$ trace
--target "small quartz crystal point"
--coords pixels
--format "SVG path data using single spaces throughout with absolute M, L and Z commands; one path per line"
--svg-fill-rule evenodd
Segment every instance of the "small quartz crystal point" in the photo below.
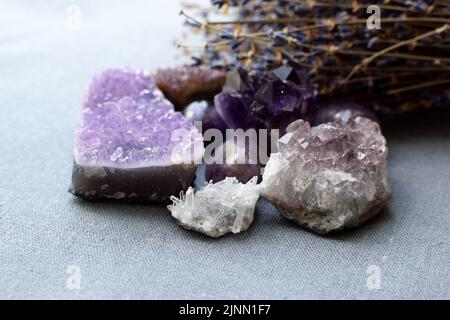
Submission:
M 215 238 L 222 236 L 228 233 L 239 233 L 247 230 L 253 221 L 256 204 L 259 197 L 259 190 L 256 177 L 252 179 L 245 184 L 240 183 L 234 178 L 229 177 L 215 184 L 211 183 L 206 184 L 203 188 L 195 193 L 191 186 L 185 194 L 181 194 L 180 198 L 170 197 L 174 204 L 167 206 L 173 217 L 177 219 L 180 225 L 184 228 L 202 233 L 208 236 Z
M 391 197 L 390 187 L 388 182 L 387 163 L 388 147 L 377 123 L 365 117 L 355 117 L 346 122 L 337 121 L 319 125 L 311 128 L 307 122 L 299 120 L 288 126 L 287 132 L 279 141 L 279 152 L 272 154 L 264 172 L 261 188 L 261 195 L 274 204 L 283 216 L 319 234 L 324 234 L 341 229 L 358 226 L 378 214 Z
M 75 195 L 89 200 L 112 199 L 130 202 L 135 201 L 168 201 L 171 195 L 175 195 L 189 187 L 195 175 L 197 164 L 201 162 L 203 151 L 203 140 L 201 135 L 190 121 L 180 113 L 174 111 L 172 104 L 164 98 L 160 90 L 156 87 L 153 79 L 145 73 L 138 71 L 113 69 L 104 72 L 94 77 L 82 110 L 82 115 L 75 139 L 72 184 L 69 191 Z
M 180 109 L 195 101 L 206 100 L 212 100 L 216 94 L 220 92 L 226 80 L 226 75 L 224 71 L 213 69 L 206 66 L 191 66 L 186 65 L 178 67 L 158 70 L 155 75 L 156 84 L 164 94 L 174 105 L 177 110 L 182 110 Z

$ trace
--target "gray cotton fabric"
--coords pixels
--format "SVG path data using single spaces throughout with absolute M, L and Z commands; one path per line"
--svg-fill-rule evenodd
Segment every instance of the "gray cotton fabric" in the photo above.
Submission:
M 0 0 L 0 160 L 0 298 L 55 298 L 80 299 L 84 298 L 227 299 L 336 299 L 415 298 L 448 299 L 450 292 L 450 135 L 450 116 L 411 119 L 385 126 L 390 149 L 389 168 L 394 198 L 379 217 L 361 228 L 327 237 L 317 236 L 283 219 L 272 206 L 263 201 L 259 201 L 256 220 L 248 232 L 215 240 L 179 228 L 164 207 L 151 205 L 123 205 L 115 203 L 89 203 L 75 198 L 67 192 L 71 177 L 73 140 L 83 96 L 93 74 L 109 67 L 130 67 L 150 70 L 181 63 L 173 43 L 182 31 L 178 1 L 154 0 L 118 1 L 104 0 L 40 1 L 16 1 Z M 71 20 L 79 10 L 80 21 Z

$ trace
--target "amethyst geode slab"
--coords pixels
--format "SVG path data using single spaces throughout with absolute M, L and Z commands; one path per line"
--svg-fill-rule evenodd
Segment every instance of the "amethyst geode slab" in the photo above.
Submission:
M 201 135 L 190 121 L 180 113 L 174 111 L 173 106 L 156 87 L 152 78 L 144 72 L 127 70 L 108 70 L 94 77 L 82 109 L 81 121 L 76 133 L 72 184 L 69 191 L 75 195 L 89 200 L 112 199 L 127 201 L 167 201 L 171 195 L 176 195 L 190 186 L 195 175 L 196 168 L 203 154 L 203 143 Z

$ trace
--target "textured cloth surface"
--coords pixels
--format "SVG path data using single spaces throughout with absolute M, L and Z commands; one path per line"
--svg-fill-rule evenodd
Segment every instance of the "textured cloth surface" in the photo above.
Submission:
M 0 0 L 0 138 L 0 298 L 214 298 L 271 298 L 275 299 L 316 298 L 447 298 L 450 293 L 450 119 L 448 115 L 407 119 L 403 123 L 389 124 L 384 128 L 390 147 L 389 169 L 394 198 L 378 218 L 361 228 L 328 237 L 321 237 L 301 229 L 279 216 L 274 208 L 261 200 L 258 205 L 257 219 L 248 232 L 215 240 L 180 229 L 164 207 L 83 202 L 66 192 L 71 178 L 73 137 L 83 97 L 93 74 L 106 68 L 126 66 L 151 70 L 176 63 L 173 40 L 181 35 L 182 29 L 178 3 L 172 0 L 108 1 L 104 0 L 90 1 L 14 1 Z M 72 17 L 80 9 L 80 29 Z

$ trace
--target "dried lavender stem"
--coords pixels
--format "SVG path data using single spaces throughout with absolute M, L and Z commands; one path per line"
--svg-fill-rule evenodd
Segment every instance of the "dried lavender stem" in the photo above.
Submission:
M 439 80 L 422 83 L 410 86 L 397 89 L 393 89 L 388 91 L 387 94 L 393 95 L 396 94 L 408 91 L 417 90 L 415 89 L 420 89 L 428 87 L 440 85 L 450 83 L 450 79 L 446 79 L 442 80 Z
M 450 1 L 429 1 L 377 0 L 372 3 L 382 8 L 383 30 L 367 32 L 365 10 L 370 2 L 347 0 L 334 1 L 324 0 L 247 1 L 217 0 L 212 2 L 217 13 L 217 7 L 229 7 L 237 10 L 238 15 L 215 19 L 209 16 L 213 9 L 199 9 L 205 18 L 197 20 L 188 17 L 187 22 L 196 30 L 202 30 L 209 44 L 196 60 L 229 70 L 240 66 L 258 71 L 269 71 L 283 63 L 288 63 L 306 71 L 306 81 L 317 88 L 320 92 L 339 96 L 354 88 L 370 103 L 381 98 L 394 110 L 402 109 L 407 110 L 411 99 L 419 105 L 429 104 L 448 105 L 446 95 L 450 73 Z M 443 83 L 432 90 L 413 91 L 417 88 L 426 88 Z M 394 95 L 398 92 L 407 92 L 403 95 Z
M 315 21 L 315 19 L 308 20 L 304 19 L 294 18 L 281 18 L 279 19 L 268 19 L 252 20 L 244 19 L 240 20 L 218 21 L 208 21 L 207 24 L 210 25 L 225 25 L 232 24 L 237 25 L 244 24 L 294 24 L 301 23 L 307 21 Z M 410 22 L 419 22 L 442 23 L 450 23 L 450 19 L 433 17 L 403 17 L 399 18 L 381 18 L 382 23 Z M 335 21 L 335 25 L 342 25 L 363 24 L 367 23 L 367 19 L 352 19 L 354 20 L 340 21 Z M 318 28 L 328 27 L 328 25 L 323 24 L 321 25 L 313 25 Z M 307 27 L 314 27 L 312 25 Z
M 420 60 L 427 61 L 434 61 L 439 60 L 445 62 L 450 62 L 450 58 L 440 57 L 435 57 L 419 55 L 402 53 L 384 53 L 383 55 L 387 57 L 399 58 L 404 59 Z M 371 56 L 375 54 L 374 53 L 370 51 L 363 51 L 352 50 L 348 51 L 336 51 L 336 53 L 341 53 L 343 54 L 354 55 Z M 381 52 L 378 52 L 374 55 L 377 55 Z
M 368 65 L 375 60 L 380 57 L 387 54 L 387 53 L 403 46 L 408 45 L 421 40 L 429 37 L 435 35 L 445 32 L 448 28 L 448 23 L 436 29 L 431 31 L 415 37 L 411 39 L 399 42 L 384 49 L 363 60 L 363 61 L 354 68 L 344 81 L 344 84 L 356 73 L 360 71 L 363 67 Z
M 347 84 L 363 82 L 370 81 L 379 80 L 389 78 L 393 75 L 389 74 L 388 75 L 372 76 L 358 78 L 354 78 L 348 81 Z M 408 76 L 416 74 L 417 73 L 411 72 L 404 72 L 406 73 L 396 74 L 394 75 L 397 77 L 401 77 Z

